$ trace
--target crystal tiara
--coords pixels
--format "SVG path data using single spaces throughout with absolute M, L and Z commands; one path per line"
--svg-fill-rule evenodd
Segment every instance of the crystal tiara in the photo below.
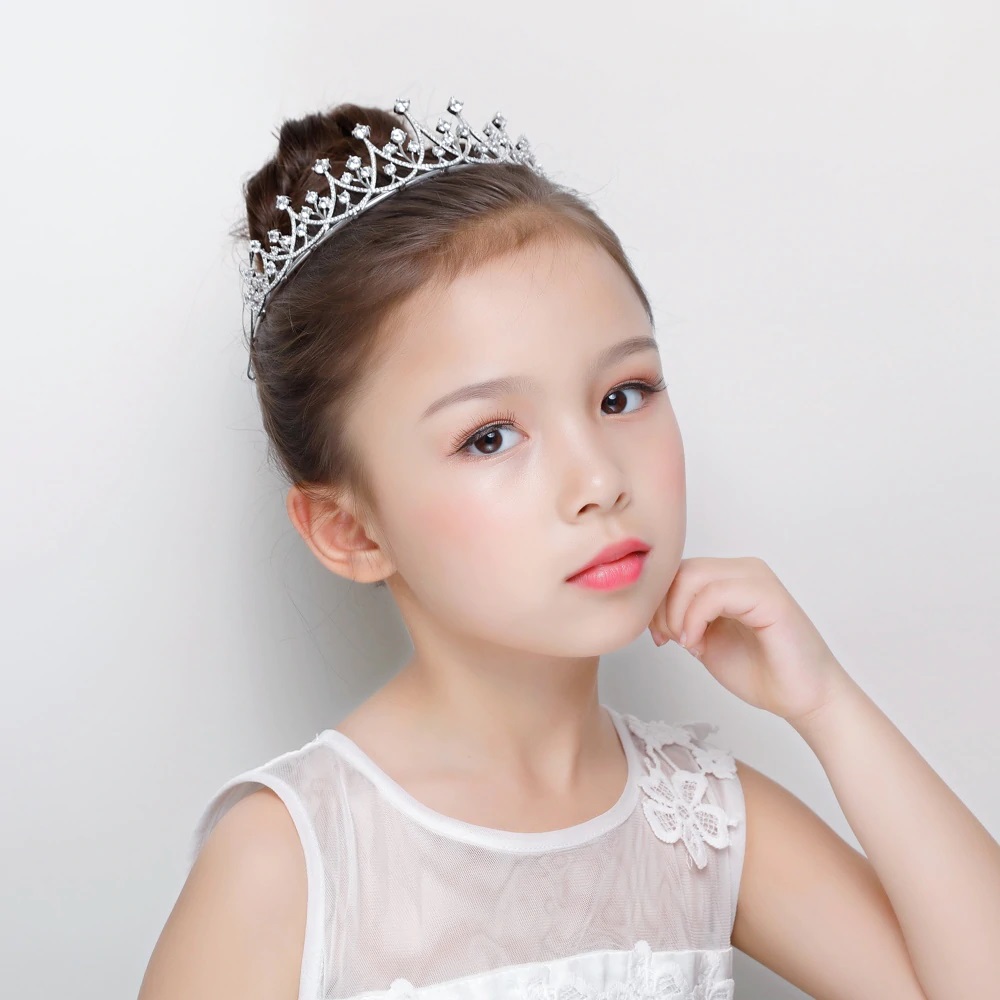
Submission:
M 325 177 L 330 190 L 327 196 L 310 190 L 305 196 L 305 205 L 295 212 L 287 195 L 278 195 L 274 206 L 287 213 L 292 227 L 290 236 L 275 229 L 267 232 L 268 249 L 258 240 L 249 241 L 249 263 L 241 266 L 244 306 L 251 309 L 251 338 L 258 319 L 263 315 L 268 297 L 319 243 L 344 223 L 400 189 L 455 166 L 501 162 L 523 163 L 544 176 L 544 172 L 535 160 L 526 136 L 521 135 L 513 145 L 506 132 L 506 118 L 499 112 L 478 132 L 462 116 L 463 102 L 453 97 L 446 108 L 455 120 L 439 117 L 432 131 L 409 116 L 409 99 L 396 99 L 393 109 L 411 126 L 412 136 L 400 127 L 392 129 L 389 142 L 379 149 L 369 140 L 370 126 L 358 123 L 351 134 L 366 144 L 368 164 L 358 154 L 348 157 L 345 170 L 338 179 L 330 175 L 330 159 L 317 159 L 311 170 Z M 391 180 L 377 186 L 378 160 L 383 161 L 382 171 Z M 421 139 L 430 141 L 429 149 Z

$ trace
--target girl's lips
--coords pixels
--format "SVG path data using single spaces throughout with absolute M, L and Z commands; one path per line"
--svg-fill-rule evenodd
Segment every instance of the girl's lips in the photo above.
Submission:
M 646 560 L 646 552 L 632 552 L 613 562 L 594 566 L 570 578 L 568 582 L 598 590 L 614 590 L 632 583 L 640 576 Z
M 573 580 L 591 569 L 602 565 L 614 563 L 626 556 L 635 553 L 647 553 L 651 547 L 639 538 L 630 537 L 607 546 L 598 553 L 586 564 L 566 579 Z

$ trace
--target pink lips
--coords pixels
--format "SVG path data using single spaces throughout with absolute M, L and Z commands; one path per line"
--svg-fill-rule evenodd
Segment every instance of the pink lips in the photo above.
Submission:
M 629 538 L 606 547 L 581 569 L 568 578 L 568 582 L 573 582 L 595 589 L 607 590 L 614 589 L 632 582 L 640 575 L 649 546 L 638 538 Z

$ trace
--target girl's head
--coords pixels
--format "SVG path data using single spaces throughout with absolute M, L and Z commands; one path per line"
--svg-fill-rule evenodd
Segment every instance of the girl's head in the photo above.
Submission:
M 676 571 L 683 548 L 686 516 L 683 446 L 666 390 L 649 392 L 625 383 L 664 384 L 650 304 L 616 236 L 579 195 L 516 163 L 480 164 L 427 178 L 371 207 L 327 237 L 273 294 L 256 330 L 250 360 L 272 454 L 289 482 L 288 515 L 322 564 L 351 580 L 389 585 L 412 635 L 445 632 L 543 654 L 592 655 L 625 645 L 646 627 Z M 357 123 L 370 125 L 372 143 L 380 147 L 406 121 L 387 111 L 349 104 L 282 124 L 277 155 L 246 182 L 247 237 L 264 241 L 269 230 L 289 232 L 287 215 L 274 206 L 279 193 L 302 205 L 310 188 L 323 194 L 326 182 L 310 168 L 318 158 L 329 158 L 334 177 L 364 145 L 350 134 Z M 638 581 L 615 592 L 589 591 L 565 580 L 607 544 L 634 535 L 652 546 Z M 505 379 L 485 396 L 466 387 Z

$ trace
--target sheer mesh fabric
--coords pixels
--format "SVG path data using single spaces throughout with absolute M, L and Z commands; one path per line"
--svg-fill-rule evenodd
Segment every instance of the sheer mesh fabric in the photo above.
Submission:
M 541 833 L 515 833 L 473 825 L 437 813 L 410 796 L 342 733 L 327 729 L 309 743 L 228 780 L 212 797 L 197 823 L 191 850 L 191 864 L 216 822 L 243 796 L 266 784 L 287 805 L 304 847 L 309 894 L 299 1000 L 344 1000 L 362 995 L 464 1000 L 503 998 L 534 1000 L 586 1000 L 606 997 L 667 1000 L 727 1000 L 733 996 L 731 935 L 745 848 L 745 805 L 731 755 L 706 740 L 714 726 L 643 721 L 608 708 L 629 760 L 629 778 L 619 800 L 606 812 L 574 827 Z

